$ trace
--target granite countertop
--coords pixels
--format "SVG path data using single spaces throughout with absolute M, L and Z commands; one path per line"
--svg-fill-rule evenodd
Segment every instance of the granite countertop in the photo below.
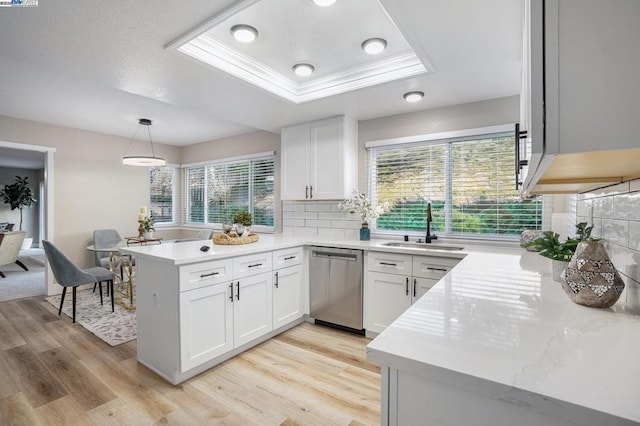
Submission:
M 570 419 L 578 424 L 635 424 L 640 421 L 640 361 L 640 317 L 626 307 L 623 296 L 611 309 L 589 308 L 572 303 L 558 282 L 552 281 L 550 261 L 534 253 L 516 250 L 511 253 L 486 248 L 471 252 L 447 275 L 368 345 L 367 356 L 369 360 L 520 405 Z

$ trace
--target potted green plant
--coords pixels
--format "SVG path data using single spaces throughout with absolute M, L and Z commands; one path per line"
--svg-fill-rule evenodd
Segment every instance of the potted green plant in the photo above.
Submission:
M 239 210 L 233 217 L 233 221 L 235 225 L 238 236 L 242 236 L 246 231 L 247 235 L 250 231 L 250 228 L 252 224 L 252 214 L 244 210 Z
M 559 234 L 552 231 L 544 231 L 540 237 L 528 243 L 521 245 L 525 248 L 534 248 L 541 256 L 546 257 L 552 260 L 552 267 L 553 279 L 560 282 L 560 276 L 575 252 L 577 247 L 580 242 L 594 240 L 591 236 L 593 226 L 587 226 L 587 222 L 581 222 L 576 225 L 576 234 L 575 238 L 568 238 L 563 243 L 559 239 Z
M 11 210 L 19 209 L 20 213 L 20 222 L 19 229 L 22 230 L 23 222 L 23 209 L 31 207 L 37 202 L 33 191 L 29 186 L 28 181 L 28 177 L 21 178 L 23 177 L 16 176 L 16 181 L 12 184 L 5 185 L 3 190 L 0 193 L 0 197 L 2 197 L 5 203 L 10 205 Z
M 153 233 L 155 230 L 155 221 L 153 217 L 152 216 L 148 216 L 144 218 L 144 219 L 141 223 L 144 230 L 144 238 L 147 239 L 152 239 L 153 237 Z

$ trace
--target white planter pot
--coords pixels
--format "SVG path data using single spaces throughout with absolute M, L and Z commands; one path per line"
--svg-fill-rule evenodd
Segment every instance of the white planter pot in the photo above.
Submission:
M 155 236 L 154 235 L 153 231 L 147 231 L 149 232 L 144 232 L 143 236 L 145 240 L 146 239 L 151 239 Z
M 552 276 L 554 281 L 556 281 L 560 282 L 560 278 L 562 273 L 565 269 L 567 266 L 569 262 L 554 260 L 552 260 Z

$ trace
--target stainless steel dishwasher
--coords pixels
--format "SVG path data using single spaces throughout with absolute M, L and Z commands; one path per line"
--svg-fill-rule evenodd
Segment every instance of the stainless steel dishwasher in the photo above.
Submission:
M 310 266 L 310 313 L 317 323 L 343 329 L 364 335 L 363 324 L 363 256 L 361 250 L 318 247 L 311 247 Z

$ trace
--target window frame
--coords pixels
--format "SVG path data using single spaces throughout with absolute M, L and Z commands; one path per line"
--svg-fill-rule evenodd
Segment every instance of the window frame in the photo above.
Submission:
M 149 186 L 148 203 L 150 211 L 152 210 L 151 191 L 151 184 L 150 179 L 151 169 L 156 168 L 167 168 L 172 170 L 172 194 L 171 207 L 172 217 L 171 221 L 155 221 L 155 226 L 162 227 L 175 226 L 178 222 L 178 212 L 179 208 L 178 201 L 178 182 L 179 174 L 178 172 L 180 168 L 177 164 L 168 163 L 164 166 L 158 166 L 149 168 Z
M 500 125 L 446 132 L 427 134 L 365 142 L 366 158 L 366 164 L 367 188 L 369 196 L 373 204 L 377 204 L 377 179 L 374 179 L 372 167 L 375 161 L 374 156 L 378 150 L 389 150 L 398 149 L 403 146 L 410 147 L 423 146 L 435 144 L 446 144 L 447 156 L 451 153 L 453 143 L 476 139 L 484 139 L 512 135 L 514 126 L 510 124 Z M 453 210 L 452 201 L 453 187 L 452 175 L 448 172 L 445 177 L 446 186 L 445 191 L 445 228 L 440 235 L 444 238 L 451 239 L 471 240 L 501 242 L 517 242 L 520 235 L 512 234 L 468 233 L 447 233 L 453 224 L 451 219 Z M 375 236 L 384 237 L 407 235 L 414 237 L 424 238 L 425 231 L 421 232 L 413 230 L 391 230 L 379 229 L 376 219 L 370 225 Z M 546 224 L 545 198 L 539 196 L 540 204 L 540 214 L 541 228 Z M 452 168 L 452 164 L 448 162 L 447 167 Z
M 276 228 L 276 201 L 275 196 L 277 191 L 275 179 L 276 175 L 276 160 L 274 151 L 270 151 L 242 156 L 220 159 L 204 162 L 182 165 L 184 180 L 182 187 L 184 192 L 182 197 L 183 203 L 183 207 L 184 225 L 195 227 L 208 227 L 216 229 L 222 229 L 222 223 L 214 222 L 209 222 L 209 199 L 207 190 L 209 173 L 207 171 L 208 166 L 212 166 L 244 162 L 249 163 L 262 160 L 271 160 L 273 163 L 273 226 L 252 224 L 252 229 L 257 232 L 264 233 L 274 233 Z M 204 185 L 203 204 L 203 222 L 190 222 L 191 202 L 192 195 L 189 189 L 189 171 L 193 170 L 203 168 L 204 172 L 203 187 Z M 252 185 L 254 182 L 250 179 L 248 188 L 249 198 L 254 192 Z M 256 207 L 250 205 L 248 210 L 252 211 Z M 252 175 L 251 169 L 248 176 Z

